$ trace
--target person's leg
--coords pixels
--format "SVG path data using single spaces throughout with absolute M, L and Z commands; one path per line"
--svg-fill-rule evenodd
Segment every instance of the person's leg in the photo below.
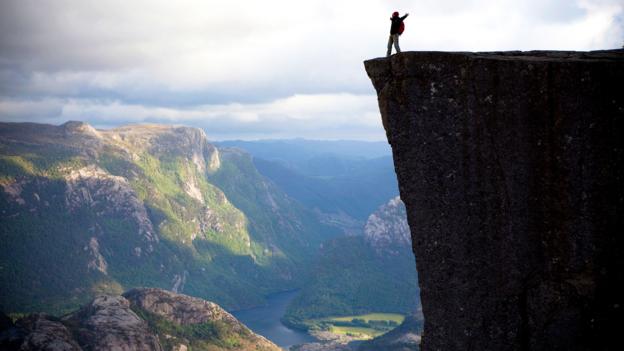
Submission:
M 394 39 L 394 44 L 396 52 L 399 53 L 401 52 L 401 50 L 399 46 L 399 34 L 395 34 L 393 35 Z
M 390 35 L 388 40 L 387 49 L 387 55 L 385 56 L 389 57 L 391 54 L 392 47 L 393 41 L 393 37 L 394 36 Z

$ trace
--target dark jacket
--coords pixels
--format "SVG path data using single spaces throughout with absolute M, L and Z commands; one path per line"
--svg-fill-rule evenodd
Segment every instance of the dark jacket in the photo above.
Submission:
M 392 22 L 390 32 L 391 35 L 398 34 L 399 34 L 399 30 L 400 26 L 403 21 L 408 15 L 407 13 L 406 15 L 405 15 L 401 17 L 392 17 L 390 18 Z

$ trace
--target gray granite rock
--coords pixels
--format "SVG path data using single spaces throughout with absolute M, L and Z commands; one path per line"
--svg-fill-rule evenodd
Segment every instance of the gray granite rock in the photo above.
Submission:
M 138 316 L 131 310 L 129 301 L 121 296 L 113 296 L 103 295 L 97 297 L 90 303 L 76 312 L 64 318 L 63 322 L 73 327 L 79 343 L 86 349 L 95 351 L 99 350 L 140 351 L 158 351 L 162 349 L 157 336 L 151 333 L 146 322 Z
M 14 350 L 27 351 L 80 351 L 83 349 L 74 341 L 70 330 L 57 319 L 43 314 L 33 314 L 20 319 L 15 324 L 1 333 L 6 337 L 0 337 L 4 341 L 0 341 L 0 349 Z
M 398 196 L 396 196 L 380 207 L 373 213 L 368 218 L 364 228 L 364 239 L 380 254 L 400 254 L 393 247 L 405 247 L 409 248 L 411 245 L 411 237 L 406 217 L 405 206 Z
M 166 350 L 183 351 L 191 349 L 209 350 L 270 351 L 279 351 L 279 347 L 263 337 L 254 333 L 230 314 L 215 303 L 201 299 L 154 288 L 138 288 L 126 292 L 124 296 L 100 295 L 77 311 L 60 318 L 51 317 L 44 314 L 32 314 L 15 322 L 0 312 L 0 350 L 45 351 L 96 351 L 100 350 L 129 351 L 159 351 Z M 218 326 L 214 334 L 203 332 L 192 334 L 185 333 L 184 327 L 204 323 Z M 155 323 L 153 316 L 161 317 L 170 322 L 172 327 Z
M 122 295 L 132 303 L 147 311 L 158 315 L 172 322 L 182 325 L 196 324 L 211 321 L 222 321 L 235 326 L 240 329 L 246 328 L 229 313 L 213 302 L 161 289 L 151 288 L 136 288 L 128 291 Z
M 240 350 L 276 351 L 280 348 L 262 336 L 254 333 L 237 319 L 218 305 L 212 302 L 182 294 L 178 294 L 173 292 L 154 288 L 137 288 L 124 293 L 123 296 L 131 302 L 132 306 L 157 315 L 171 322 L 184 326 L 209 322 L 219 322 L 226 326 L 228 333 L 240 336 L 240 345 L 233 349 Z

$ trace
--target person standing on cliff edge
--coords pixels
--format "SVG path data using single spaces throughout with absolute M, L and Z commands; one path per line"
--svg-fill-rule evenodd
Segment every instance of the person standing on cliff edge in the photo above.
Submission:
M 394 44 L 395 49 L 397 53 L 401 52 L 399 45 L 399 36 L 403 33 L 404 27 L 403 21 L 410 13 L 406 13 L 403 17 L 399 17 L 399 12 L 395 11 L 390 19 L 392 21 L 391 25 L 390 34 L 387 47 L 387 57 L 391 56 L 392 45 Z

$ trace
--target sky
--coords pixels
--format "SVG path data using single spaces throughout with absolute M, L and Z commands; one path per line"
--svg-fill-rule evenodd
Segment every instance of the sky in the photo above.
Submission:
M 374 90 L 363 68 L 363 60 L 385 55 L 391 12 L 410 13 L 400 43 L 403 51 L 591 50 L 620 48 L 624 43 L 624 1 L 620 0 L 330 0 L 250 0 L 246 1 L 180 0 L 0 0 L 0 121 L 60 124 L 70 120 L 83 120 L 98 128 L 108 128 L 131 123 L 161 123 L 201 127 L 212 140 L 287 138 L 385 140 Z

